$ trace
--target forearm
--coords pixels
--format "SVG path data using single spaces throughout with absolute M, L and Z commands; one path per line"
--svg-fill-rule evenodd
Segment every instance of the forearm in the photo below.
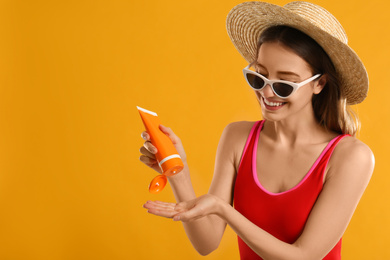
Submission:
M 184 167 L 182 171 L 177 174 L 172 176 L 168 178 L 170 184 L 177 203 L 184 201 L 188 201 L 196 198 L 195 192 L 193 188 L 190 176 L 190 173 L 188 165 L 185 161 L 184 163 Z
M 189 222 L 183 222 L 183 226 L 187 235 L 193 246 L 201 255 L 206 255 L 216 249 L 220 243 L 226 224 L 217 216 L 211 215 Z M 193 188 L 187 163 L 184 163 L 184 169 L 178 174 L 168 178 L 177 203 L 192 200 L 196 198 L 195 192 Z
M 276 238 L 254 224 L 242 215 L 229 204 L 221 202 L 219 208 L 220 213 L 218 215 L 227 222 L 227 223 L 244 242 L 255 252 L 264 259 L 285 259 L 292 260 L 297 259 L 301 260 L 305 258 L 301 250 L 298 246 L 286 243 Z

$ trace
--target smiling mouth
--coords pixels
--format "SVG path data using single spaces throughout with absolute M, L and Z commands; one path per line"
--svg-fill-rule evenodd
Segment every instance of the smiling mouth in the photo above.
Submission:
M 284 105 L 285 104 L 287 103 L 285 102 L 272 102 L 263 97 L 262 97 L 264 104 L 271 107 L 279 107 Z

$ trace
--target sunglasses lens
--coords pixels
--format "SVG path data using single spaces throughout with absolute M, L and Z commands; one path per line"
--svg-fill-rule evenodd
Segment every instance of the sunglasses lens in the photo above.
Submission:
M 253 88 L 257 90 L 262 89 L 264 85 L 264 81 L 259 77 L 255 75 L 247 73 L 246 75 L 247 79 L 247 80 L 251 86 Z
M 293 87 L 291 85 L 283 83 L 274 83 L 273 86 L 274 91 L 280 96 L 283 97 L 288 97 L 293 91 Z

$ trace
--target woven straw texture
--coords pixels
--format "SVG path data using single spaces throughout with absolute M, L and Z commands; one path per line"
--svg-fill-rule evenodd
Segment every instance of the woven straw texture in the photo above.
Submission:
M 367 72 L 362 62 L 355 52 L 347 45 L 348 41 L 345 31 L 335 17 L 322 7 L 311 3 L 299 1 L 289 3 L 283 7 L 267 3 L 253 1 L 255 2 L 245 2 L 234 7 L 228 14 L 226 23 L 228 35 L 236 48 L 249 64 L 257 59 L 256 48 L 258 40 L 263 30 L 269 27 L 277 25 L 286 25 L 297 29 L 305 33 L 311 37 L 321 45 L 331 59 L 341 80 L 341 94 L 347 99 L 347 104 L 351 105 L 360 103 L 366 98 L 368 90 L 368 77 Z

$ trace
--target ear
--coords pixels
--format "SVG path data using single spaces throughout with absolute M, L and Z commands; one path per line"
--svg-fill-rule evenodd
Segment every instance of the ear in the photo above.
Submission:
M 320 77 L 315 83 L 313 89 L 313 93 L 315 94 L 319 94 L 325 86 L 327 82 L 327 75 L 325 74 L 321 76 Z

